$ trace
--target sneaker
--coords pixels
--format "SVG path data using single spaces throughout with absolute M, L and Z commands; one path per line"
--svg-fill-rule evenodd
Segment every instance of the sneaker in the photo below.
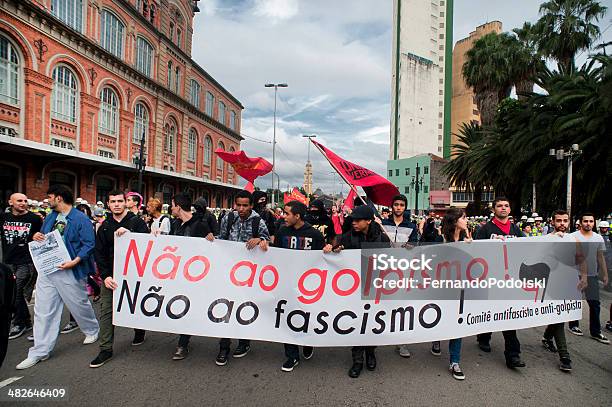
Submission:
M 440 342 L 438 341 L 434 341 L 436 342 L 432 342 L 431 353 L 435 356 L 440 356 L 441 354 Z
M 544 337 L 543 337 L 541 341 L 544 348 L 550 352 L 555 353 L 557 352 L 557 349 L 552 339 L 548 339 Z
M 583 333 L 579 327 L 570 327 L 569 330 L 572 334 L 579 336 L 583 336 Z
M 172 360 L 179 361 L 177 360 L 182 360 L 186 358 L 189 352 L 189 350 L 187 347 L 183 347 L 179 346 L 176 350 L 172 357 Z
M 223 366 L 227 364 L 228 358 L 229 350 L 220 350 L 215 360 L 216 365 L 221 366 Z
M 519 367 L 525 367 L 526 365 L 520 358 L 519 356 L 513 356 L 506 360 L 506 364 L 508 368 L 513 369 Z
M 89 367 L 92 368 L 96 368 L 100 367 L 110 360 L 111 359 L 113 355 L 112 351 L 100 351 L 99 355 L 90 363 Z
M 562 371 L 566 372 L 570 372 L 572 370 L 571 361 L 569 358 L 561 358 L 560 361 L 559 369 Z
M 77 328 L 78 330 L 78 324 L 74 321 L 70 321 L 69 323 L 64 326 L 65 327 L 61 329 L 60 333 L 62 334 L 66 334 L 75 331 Z
M 33 342 L 34 340 L 34 336 L 32 335 L 28 335 L 27 338 L 28 341 Z
M 601 343 L 606 344 L 610 344 L 610 342 L 608 338 L 603 335 L 603 334 L 600 333 L 596 335 L 591 335 L 591 339 L 592 338 Z
M 20 326 L 16 325 L 10 329 L 8 339 L 10 340 L 15 339 L 19 337 L 25 333 L 28 328 L 24 326 Z
M 239 344 L 236 348 L 233 353 L 233 357 L 236 358 L 241 358 L 247 355 L 250 350 L 250 345 Z
M 41 358 L 31 358 L 29 357 L 24 360 L 16 366 L 17 371 L 18 370 L 23 370 L 32 367 L 38 363 L 38 362 L 47 360 L 49 357 L 49 355 L 47 355 Z
M 135 332 L 133 340 L 131 344 L 133 346 L 138 346 L 144 343 L 145 341 L 145 332 L 143 331 L 141 332 Z
M 92 344 L 96 342 L 98 339 L 98 335 L 97 333 L 94 335 L 87 335 L 83 342 L 84 345 Z
M 449 370 L 452 374 L 455 379 L 458 380 L 464 380 L 465 376 L 460 367 L 458 363 L 452 363 L 449 368 Z
M 299 363 L 299 361 L 295 359 L 287 359 L 284 363 L 281 368 L 281 370 L 287 372 L 291 372 Z
M 605 327 L 605 329 L 611 332 L 612 332 L 612 321 L 607 321 Z
M 303 347 L 303 355 L 304 359 L 308 360 L 312 358 L 314 352 L 314 348 L 312 347 Z
M 411 357 L 411 353 L 409 349 L 408 345 L 401 345 L 399 348 L 399 355 L 402 357 L 406 358 L 410 358 Z

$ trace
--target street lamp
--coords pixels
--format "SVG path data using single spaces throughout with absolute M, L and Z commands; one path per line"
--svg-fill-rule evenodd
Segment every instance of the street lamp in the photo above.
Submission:
M 574 157 L 576 157 L 582 153 L 582 149 L 581 151 L 578 144 L 572 144 L 570 150 L 566 151 L 563 149 L 549 149 L 549 155 L 556 157 L 557 160 L 562 160 L 567 157 L 567 180 L 566 205 L 566 209 L 571 220 L 572 191 L 572 185 L 573 163 Z
M 275 164 L 275 155 L 276 133 L 276 121 L 277 99 L 277 94 L 278 88 L 287 88 L 288 84 L 285 83 L 277 84 L 268 83 L 264 85 L 267 88 L 274 88 L 274 106 L 273 137 L 273 141 L 272 146 L 273 144 L 272 159 L 272 197 L 271 201 L 273 208 L 275 204 L 274 182 Z
M 418 197 L 420 189 L 423 185 L 424 179 L 423 181 L 423 176 L 420 176 L 420 168 L 417 162 L 416 169 L 416 175 L 412 176 L 412 180 L 410 184 L 410 186 L 414 188 L 415 192 L 415 215 L 418 215 Z
M 138 163 L 137 161 L 138 177 L 138 192 L 142 195 L 144 195 L 143 186 L 143 177 L 146 164 L 146 160 L 144 156 L 145 142 L 145 131 L 143 128 L 143 132 L 140 141 Z
M 304 138 L 307 138 L 308 140 L 308 157 L 307 161 L 309 164 L 310 160 L 310 142 L 312 138 L 316 138 L 318 136 L 314 134 L 310 135 L 307 135 L 305 134 L 301 136 Z

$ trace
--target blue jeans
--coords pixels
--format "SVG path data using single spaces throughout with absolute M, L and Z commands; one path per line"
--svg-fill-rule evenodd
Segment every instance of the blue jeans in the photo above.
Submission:
M 461 347 L 462 341 L 461 337 L 457 339 L 452 339 L 449 341 L 449 345 L 450 363 L 459 363 L 460 361 Z

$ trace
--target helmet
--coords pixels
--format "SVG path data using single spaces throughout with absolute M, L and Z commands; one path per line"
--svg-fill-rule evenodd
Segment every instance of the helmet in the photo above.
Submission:
M 609 222 L 605 221 L 600 221 L 599 225 L 597 226 L 600 228 L 609 228 Z
M 543 220 L 541 216 L 537 216 L 536 218 L 535 216 L 535 221 L 542 221 Z
M 534 220 L 534 218 L 531 218 L 531 217 L 527 219 L 527 223 L 532 223 L 536 222 Z
M 522 221 L 525 221 L 529 218 L 525 215 L 523 215 L 521 218 Z
M 539 216 L 537 212 L 533 212 L 531 215 L 532 218 L 535 218 Z

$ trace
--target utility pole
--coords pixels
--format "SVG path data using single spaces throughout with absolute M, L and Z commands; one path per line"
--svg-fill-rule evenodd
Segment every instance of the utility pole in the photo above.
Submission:
M 143 177 L 146 164 L 146 159 L 144 158 L 145 138 L 145 131 L 143 128 L 143 132 L 140 141 L 140 148 L 137 168 L 138 170 L 138 191 L 143 197 L 144 195 Z

